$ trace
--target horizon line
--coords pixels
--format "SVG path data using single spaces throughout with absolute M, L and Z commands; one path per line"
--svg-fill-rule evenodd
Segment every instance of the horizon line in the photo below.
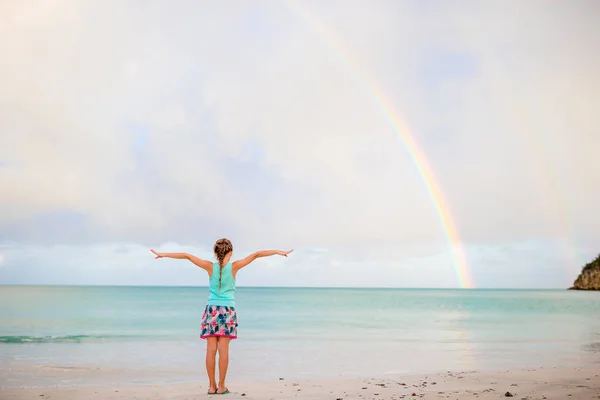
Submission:
M 374 289 L 397 290 L 462 290 L 466 291 L 489 290 L 568 290 L 570 287 L 544 287 L 538 288 L 516 287 L 473 287 L 469 288 L 461 287 L 397 287 L 375 286 L 270 286 L 264 285 L 260 286 L 252 285 L 240 285 L 235 288 L 260 289 L 359 289 L 363 290 Z M 0 287 L 13 286 L 17 287 L 19 286 L 56 287 L 111 287 L 134 288 L 204 288 L 208 289 L 208 286 L 202 285 L 143 285 L 121 284 L 45 284 L 9 283 L 0 283 Z

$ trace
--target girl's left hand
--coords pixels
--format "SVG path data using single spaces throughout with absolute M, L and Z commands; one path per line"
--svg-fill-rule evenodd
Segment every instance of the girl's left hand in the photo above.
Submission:
M 164 256 L 160 253 L 156 252 L 156 251 L 151 249 L 150 251 L 156 255 L 155 259 L 161 258 Z
M 287 255 L 293 251 L 294 250 L 283 251 L 279 250 L 281 251 L 277 251 L 277 254 L 282 256 L 287 257 Z

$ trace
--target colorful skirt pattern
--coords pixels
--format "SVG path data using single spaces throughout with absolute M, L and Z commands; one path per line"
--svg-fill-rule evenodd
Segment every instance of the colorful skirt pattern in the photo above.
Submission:
M 219 337 L 228 337 L 232 339 L 237 339 L 237 329 L 238 325 L 236 312 L 234 307 L 207 305 L 202 318 L 201 329 L 201 339 L 214 336 Z

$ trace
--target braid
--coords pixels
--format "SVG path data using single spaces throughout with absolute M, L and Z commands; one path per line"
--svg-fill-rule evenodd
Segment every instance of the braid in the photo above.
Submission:
M 217 258 L 219 264 L 222 268 L 224 266 L 223 263 L 225 258 L 229 253 L 233 251 L 233 247 L 231 243 L 228 239 L 223 238 L 217 241 L 214 246 L 214 252 Z
M 233 251 L 233 247 L 231 242 L 227 238 L 222 238 L 217 241 L 214 246 L 214 252 L 217 258 L 220 267 L 219 288 L 219 293 L 220 293 L 222 274 L 224 260 L 227 255 L 228 254 Z

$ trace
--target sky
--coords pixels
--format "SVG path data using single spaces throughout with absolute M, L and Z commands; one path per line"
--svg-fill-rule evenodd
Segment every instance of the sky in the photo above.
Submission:
M 258 260 L 238 275 L 238 285 L 262 286 L 459 287 L 467 275 L 478 288 L 560 288 L 570 286 L 583 265 L 600 253 L 600 171 L 597 152 L 600 145 L 600 2 L 594 1 L 370 1 L 338 0 L 197 2 L 48 0 L 40 3 L 0 1 L 0 284 L 206 285 L 206 273 L 183 260 L 155 260 L 149 250 L 192 253 L 213 260 L 212 245 L 221 237 L 231 238 L 237 259 L 260 249 L 295 249 L 289 258 L 275 257 Z M 432 198 L 403 138 L 410 137 L 431 170 L 441 197 Z M 457 237 L 448 237 L 433 200 L 443 205 L 454 222 Z M 465 254 L 464 275 L 460 276 L 453 248 Z

